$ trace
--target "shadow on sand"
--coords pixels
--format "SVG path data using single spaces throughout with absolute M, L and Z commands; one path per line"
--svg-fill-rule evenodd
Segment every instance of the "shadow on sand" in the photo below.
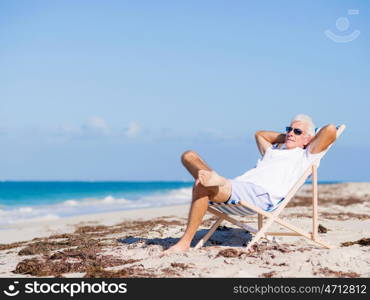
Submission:
M 214 233 L 204 246 L 215 246 L 240 247 L 245 247 L 252 238 L 252 235 L 248 232 L 242 229 L 236 228 L 232 228 L 224 226 L 220 226 Z M 147 245 L 158 245 L 163 247 L 163 249 L 167 249 L 178 242 L 180 238 L 174 238 L 170 237 L 164 238 L 151 238 L 153 239 L 129 236 L 123 239 L 118 239 L 117 241 L 124 244 L 134 244 L 139 242 L 143 242 Z M 191 244 L 191 247 L 194 247 L 198 242 L 208 231 L 208 229 L 202 229 L 197 232 Z

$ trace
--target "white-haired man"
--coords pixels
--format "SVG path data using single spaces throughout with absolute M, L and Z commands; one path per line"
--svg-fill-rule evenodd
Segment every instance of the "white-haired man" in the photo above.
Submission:
M 274 209 L 285 196 L 311 163 L 317 158 L 321 158 L 328 147 L 336 138 L 336 126 L 331 124 L 327 125 L 320 130 L 316 136 L 314 132 L 314 124 L 309 116 L 303 114 L 295 116 L 286 130 L 286 134 L 270 131 L 257 131 L 255 135 L 257 145 L 262 157 L 257 163 L 256 167 L 233 179 L 226 179 L 213 170 L 202 160 L 198 154 L 190 150 L 183 153 L 182 158 L 182 163 L 195 179 L 192 194 L 192 201 L 189 213 L 187 227 L 181 239 L 174 245 L 165 251 L 166 254 L 176 252 L 183 252 L 189 249 L 192 240 L 207 210 L 210 201 L 215 202 L 225 202 L 242 200 L 247 201 L 267 211 Z M 284 143 L 282 148 L 276 148 L 272 145 Z

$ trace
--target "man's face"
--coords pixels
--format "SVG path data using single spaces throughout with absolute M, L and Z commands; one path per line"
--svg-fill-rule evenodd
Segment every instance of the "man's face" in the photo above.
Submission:
M 290 127 L 300 129 L 303 133 L 299 135 L 295 134 L 293 129 L 288 133 L 286 133 L 285 144 L 287 149 L 292 149 L 298 147 L 303 148 L 311 141 L 312 137 L 308 136 L 307 133 L 307 126 L 305 122 L 297 121 L 290 123 Z

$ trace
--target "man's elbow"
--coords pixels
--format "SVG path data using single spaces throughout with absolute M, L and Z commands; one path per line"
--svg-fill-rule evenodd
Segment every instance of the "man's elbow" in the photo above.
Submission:
M 327 126 L 327 130 L 331 133 L 335 133 L 336 134 L 337 129 L 335 124 L 328 124 Z
M 325 127 L 329 130 L 332 131 L 336 131 L 336 125 L 334 124 L 329 124 Z
M 259 130 L 255 133 L 255 137 L 262 136 L 263 136 L 264 131 L 263 130 Z
M 329 125 L 325 126 L 325 135 L 328 136 L 331 141 L 334 141 L 336 138 L 337 130 L 336 125 L 332 124 L 327 124 Z

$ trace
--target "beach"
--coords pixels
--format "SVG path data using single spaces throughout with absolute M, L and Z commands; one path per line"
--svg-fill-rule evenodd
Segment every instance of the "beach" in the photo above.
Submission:
M 82 215 L 57 219 L 9 224 L 0 230 L 0 277 L 196 277 L 370 277 L 370 183 L 319 184 L 319 237 L 335 247 L 331 249 L 321 248 L 303 237 L 279 237 L 261 240 L 250 252 L 245 252 L 245 246 L 251 239 L 251 234 L 225 221 L 219 227 L 208 243 L 203 248 L 196 250 L 192 248 L 187 252 L 162 256 L 163 250 L 174 244 L 182 235 L 186 226 L 189 204 L 176 205 Z M 310 185 L 304 185 L 280 216 L 296 226 L 310 231 L 312 227 L 310 201 L 311 189 Z M 207 214 L 193 241 L 193 247 L 214 222 L 215 218 Z M 237 219 L 256 228 L 257 219 L 255 215 Z M 280 229 L 279 225 L 274 225 L 275 232 Z

